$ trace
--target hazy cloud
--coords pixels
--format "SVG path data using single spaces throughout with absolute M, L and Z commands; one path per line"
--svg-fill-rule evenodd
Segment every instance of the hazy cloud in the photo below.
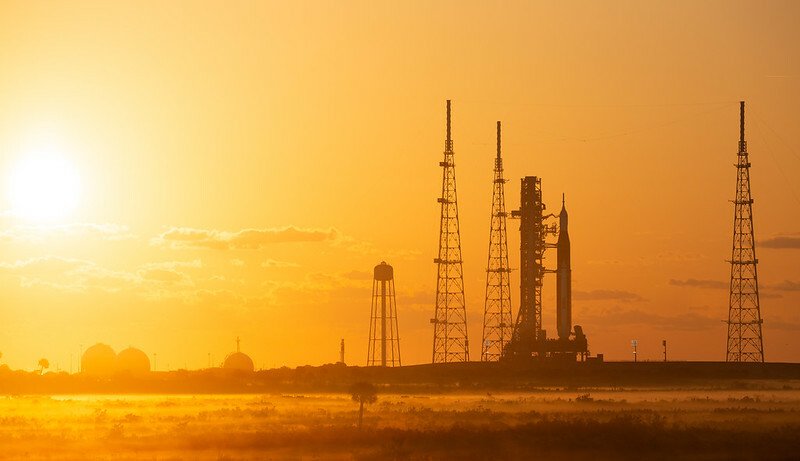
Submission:
M 773 330 L 796 331 L 800 331 L 800 324 L 796 321 L 785 320 L 779 317 L 770 318 L 764 319 L 764 324 L 766 328 Z
M 0 232 L 0 240 L 14 240 L 34 242 L 39 242 L 56 237 L 77 237 L 90 239 L 111 240 L 111 241 L 135 238 L 127 226 L 117 224 L 105 223 L 74 223 L 70 224 L 26 226 L 15 226 Z
M 708 258 L 705 255 L 693 252 L 682 252 L 666 251 L 654 255 L 650 254 L 637 256 L 631 255 L 626 259 L 619 259 L 615 258 L 591 260 L 586 261 L 586 265 L 599 266 L 641 267 L 676 263 L 682 263 L 700 261 Z
M 660 261 L 667 262 L 688 262 L 699 261 L 707 258 L 705 255 L 699 253 L 687 252 L 675 252 L 669 251 L 667 252 L 663 252 L 656 255 L 656 259 Z
M 21 273 L 39 272 L 60 273 L 78 266 L 91 263 L 82 260 L 70 258 L 64 258 L 53 256 L 44 256 L 15 261 L 14 263 L 0 262 L 0 269 Z
M 669 284 L 675 286 L 687 287 L 703 289 L 729 289 L 729 283 L 717 280 L 698 279 L 690 278 L 685 280 L 670 279 Z
M 344 277 L 351 280 L 373 280 L 373 273 L 369 271 L 352 270 L 343 274 L 343 278 Z
M 335 241 L 341 236 L 336 229 L 311 229 L 288 226 L 279 228 L 245 229 L 233 232 L 182 227 L 171 228 L 154 239 L 152 243 L 166 245 L 176 249 L 185 249 L 244 250 L 258 250 L 275 243 Z
M 202 261 L 199 259 L 193 259 L 195 260 L 183 261 L 168 261 L 149 263 L 142 265 L 142 268 L 147 269 L 154 269 L 175 270 L 181 268 L 198 269 L 203 267 Z
M 627 310 L 614 309 L 595 314 L 584 315 L 584 324 L 615 325 L 642 325 L 673 330 L 694 331 L 703 330 L 720 327 L 722 319 L 710 317 L 694 312 L 689 312 L 673 316 L 669 316 L 637 309 Z
M 34 287 L 41 286 L 69 292 L 84 292 L 90 289 L 98 289 L 111 292 L 118 291 L 131 284 L 135 284 L 140 279 L 137 275 L 121 271 L 117 271 L 102 267 L 90 261 L 52 256 L 47 256 L 20 260 L 13 263 L 0 263 L 0 269 L 18 276 L 23 287 Z
M 790 234 L 792 235 L 777 236 L 758 242 L 760 247 L 773 249 L 800 249 L 800 234 Z
M 188 275 L 175 270 L 163 269 L 144 269 L 137 272 L 140 277 L 145 280 L 160 282 L 169 284 L 178 283 L 187 283 L 189 279 Z
M 16 261 L 12 263 L 0 262 L 0 272 L 5 272 L 19 277 L 21 286 L 26 287 L 43 287 L 73 293 L 81 293 L 93 290 L 109 292 L 117 292 L 129 290 L 146 298 L 183 297 L 181 290 L 165 290 L 164 286 L 193 286 L 190 276 L 178 269 L 185 268 L 202 268 L 201 260 L 156 262 L 142 265 L 133 272 L 110 269 L 90 261 L 54 256 L 45 256 Z
M 588 301 L 595 301 L 614 300 L 628 302 L 642 301 L 643 299 L 640 295 L 631 292 L 619 290 L 609 290 L 597 289 L 599 290 L 583 291 L 577 290 L 573 292 L 573 298 L 577 300 Z
M 284 268 L 299 267 L 299 264 L 291 262 L 275 260 L 273 259 L 267 259 L 261 263 L 261 267 L 266 268 Z
M 409 309 L 409 308 L 422 311 L 430 311 L 435 303 L 435 290 L 431 289 L 429 290 L 420 290 L 413 292 L 401 292 L 397 293 L 397 303 L 405 309 Z
M 785 281 L 775 284 L 768 285 L 764 288 L 768 290 L 795 292 L 800 291 L 800 282 L 791 281 L 787 280 L 783 280 Z

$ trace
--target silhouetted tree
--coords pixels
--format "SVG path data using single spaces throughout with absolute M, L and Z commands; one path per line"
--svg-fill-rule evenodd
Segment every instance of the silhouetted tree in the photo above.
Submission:
M 351 386 L 350 390 L 352 401 L 359 403 L 359 416 L 358 427 L 361 429 L 363 421 L 364 404 L 370 404 L 377 401 L 377 390 L 374 385 L 364 382 L 357 382 Z
M 44 369 L 48 369 L 49 367 L 49 361 L 45 358 L 41 358 L 38 362 L 38 364 L 40 368 L 40 374 L 42 374 Z

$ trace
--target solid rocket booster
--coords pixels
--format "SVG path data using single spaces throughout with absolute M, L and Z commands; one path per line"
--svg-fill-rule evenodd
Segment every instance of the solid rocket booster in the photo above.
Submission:
M 571 317 L 571 274 L 570 251 L 570 244 L 568 232 L 568 216 L 565 206 L 565 202 L 562 195 L 562 207 L 559 217 L 559 234 L 557 244 L 557 326 L 558 338 L 564 340 L 569 339 L 572 328 Z

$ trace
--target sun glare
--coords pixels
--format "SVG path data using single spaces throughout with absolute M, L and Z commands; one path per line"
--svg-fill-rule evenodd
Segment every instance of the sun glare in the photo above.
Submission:
M 65 159 L 58 155 L 48 153 L 32 155 L 21 159 L 11 172 L 8 184 L 9 201 L 14 215 L 26 219 L 40 221 L 49 221 L 65 217 L 76 209 L 80 196 L 80 179 L 74 167 Z

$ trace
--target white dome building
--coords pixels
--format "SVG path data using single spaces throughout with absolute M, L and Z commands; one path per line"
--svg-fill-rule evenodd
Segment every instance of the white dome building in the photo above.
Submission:
M 119 353 L 116 358 L 115 367 L 115 371 L 119 373 L 124 373 L 134 375 L 139 375 L 149 373 L 151 370 L 151 364 L 149 358 L 146 353 L 137 348 L 129 347 Z
M 81 358 L 81 372 L 91 375 L 109 375 L 114 373 L 115 369 L 117 355 L 111 347 L 105 344 L 99 343 L 88 348 L 83 354 Z
M 250 372 L 254 372 L 254 363 L 250 357 L 240 351 L 240 341 L 237 337 L 237 350 L 226 357 L 223 364 L 223 369 L 229 370 L 233 370 Z

